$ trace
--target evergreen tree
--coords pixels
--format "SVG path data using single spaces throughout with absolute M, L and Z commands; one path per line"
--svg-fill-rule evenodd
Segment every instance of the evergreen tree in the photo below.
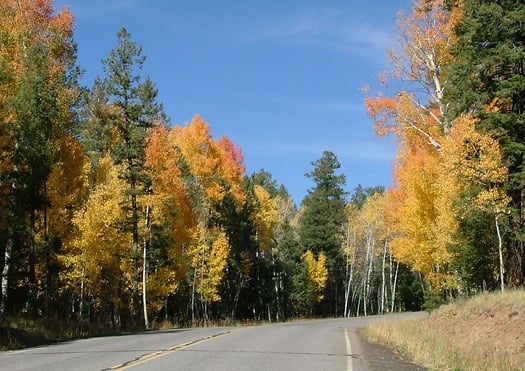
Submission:
M 149 78 L 143 79 L 139 73 L 142 68 L 146 58 L 141 47 L 131 40 L 131 34 L 123 28 L 117 33 L 118 44 L 116 48 L 110 51 L 108 58 L 103 61 L 104 69 L 107 75 L 104 81 L 109 99 L 109 104 L 115 112 L 110 123 L 117 131 L 117 140 L 112 152 L 113 159 L 123 170 L 120 176 L 127 181 L 127 202 L 123 206 L 128 213 L 128 227 L 132 235 L 132 242 L 131 257 L 133 262 L 132 273 L 132 317 L 136 322 L 139 311 L 139 295 L 138 291 L 139 271 L 139 222 L 142 217 L 138 197 L 148 192 L 150 185 L 150 181 L 145 168 L 145 151 L 148 129 L 152 127 L 155 120 L 161 115 L 162 105 L 156 102 L 157 91 L 153 83 Z
M 522 23 L 525 18 L 525 4 L 521 1 L 465 0 L 463 6 L 463 14 L 455 30 L 457 41 L 452 51 L 454 60 L 447 72 L 450 88 L 447 98 L 453 117 L 465 112 L 475 113 L 480 119 L 477 129 L 486 131 L 499 141 L 506 165 L 509 170 L 509 183 L 506 190 L 511 199 L 512 213 L 508 219 L 505 230 L 506 274 L 511 285 L 518 285 L 523 283 L 525 275 L 525 250 L 523 244 L 525 240 L 524 208 L 525 164 L 525 88 L 525 30 Z M 470 231 L 462 230 L 463 234 L 473 243 L 475 250 L 482 251 L 484 238 L 469 239 Z M 476 225 L 474 221 L 463 225 Z
M 344 279 L 344 272 L 342 258 L 340 251 L 345 216 L 344 212 L 345 206 L 345 197 L 346 193 L 343 188 L 346 183 L 346 175 L 337 175 L 336 171 L 340 168 L 340 164 L 335 154 L 326 150 L 320 159 L 312 162 L 314 170 L 305 175 L 313 180 L 315 186 L 309 190 L 302 204 L 302 214 L 299 220 L 299 242 L 303 252 L 310 249 L 317 258 L 322 251 L 326 255 L 329 274 L 324 303 L 326 304 L 322 311 L 326 315 L 338 315 L 342 313 L 344 291 L 343 287 Z

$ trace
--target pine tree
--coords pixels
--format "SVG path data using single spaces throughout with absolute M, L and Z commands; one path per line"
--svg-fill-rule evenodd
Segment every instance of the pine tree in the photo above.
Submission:
M 343 188 L 346 183 L 346 175 L 337 175 L 336 171 L 340 168 L 340 164 L 335 154 L 326 150 L 320 159 L 312 162 L 313 171 L 305 175 L 314 181 L 315 186 L 309 190 L 302 204 L 302 214 L 299 220 L 299 241 L 303 251 L 310 250 L 317 256 L 322 252 L 326 255 L 326 262 L 329 274 L 325 299 L 327 306 L 324 314 L 338 315 L 342 312 L 344 289 L 343 290 L 344 274 L 342 257 L 340 253 L 345 215 L 345 197 L 346 193 Z
M 138 202 L 139 196 L 148 192 L 150 187 L 150 180 L 145 169 L 145 150 L 148 131 L 153 125 L 156 119 L 161 115 L 162 105 L 156 102 L 157 91 L 150 78 L 141 79 L 140 72 L 146 59 L 141 47 L 131 40 L 131 35 L 124 27 L 117 33 L 118 43 L 116 48 L 110 51 L 108 58 L 103 61 L 104 69 L 107 75 L 104 81 L 109 99 L 109 103 L 115 111 L 114 116 L 111 121 L 118 134 L 117 141 L 112 152 L 112 156 L 116 164 L 121 166 L 123 170 L 120 176 L 127 181 L 128 187 L 126 191 L 127 201 L 123 206 L 128 213 L 127 227 L 131 231 L 132 241 L 131 258 L 133 262 L 132 283 L 133 287 L 132 302 L 132 319 L 137 320 L 139 304 L 138 282 L 139 278 L 139 223 L 142 218 L 141 207 Z

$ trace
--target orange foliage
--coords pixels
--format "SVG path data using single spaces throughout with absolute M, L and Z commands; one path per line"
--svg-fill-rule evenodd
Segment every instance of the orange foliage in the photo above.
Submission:
M 393 69 L 390 73 L 381 73 L 379 79 L 383 86 L 388 87 L 389 77 L 410 84 L 410 90 L 414 91 L 414 86 L 424 94 L 418 95 L 402 89 L 389 96 L 380 93 L 373 96 L 369 95 L 369 89 L 364 89 L 367 95 L 365 102 L 369 115 L 374 121 L 374 127 L 378 135 L 382 136 L 391 133 L 401 136 L 411 132 L 424 137 L 433 146 L 439 149 L 442 131 L 448 131 L 449 125 L 446 119 L 447 108 L 443 101 L 445 82 L 441 72 L 444 66 L 452 60 L 449 52 L 452 30 L 458 19 L 458 11 L 450 12 L 443 8 L 443 0 L 419 0 L 414 3 L 413 11 L 409 16 L 405 16 L 400 12 L 398 24 L 400 33 L 401 52 L 397 53 L 390 51 L 389 56 Z M 429 101 L 422 103 L 421 98 Z
M 198 115 L 192 119 L 190 124 L 184 127 L 174 127 L 170 133 L 170 139 L 174 146 L 178 148 L 191 173 L 196 179 L 198 186 L 207 198 L 214 202 L 220 202 L 225 196 L 229 190 L 240 204 L 244 201 L 244 195 L 240 189 L 240 185 L 244 171 L 243 159 L 239 148 L 235 147 L 228 138 L 224 137 L 218 142 L 214 140 L 209 132 L 209 125 Z
M 58 78 L 75 58 L 75 44 L 73 40 L 73 18 L 69 9 L 65 8 L 55 15 L 52 0 L 2 0 L 0 4 L 0 59 L 3 63 L 4 72 L 8 76 L 0 85 L 0 117 L 6 128 L 0 135 L 0 172 L 6 171 L 14 166 L 10 156 L 15 144 L 9 126 L 16 121 L 16 112 L 8 111 L 4 103 L 7 97 L 16 94 L 20 79 L 27 69 L 26 60 L 28 49 L 42 43 L 47 49 L 49 58 L 50 74 L 52 79 Z M 69 120 L 69 93 L 64 87 L 58 90 L 58 99 L 61 110 L 59 120 L 55 125 L 66 125 Z
M 173 145 L 169 141 L 167 128 L 163 125 L 157 125 L 151 130 L 146 149 L 146 160 L 145 164 L 152 179 L 152 193 L 149 197 L 153 208 L 152 219 L 153 223 L 160 222 L 167 222 L 171 225 L 172 239 L 178 243 L 176 254 L 180 255 L 180 248 L 191 239 L 192 234 L 191 230 L 191 226 L 196 224 L 195 219 L 181 174 L 179 167 L 180 155 Z
M 59 73 L 64 71 L 64 60 L 71 58 L 75 50 L 72 38 L 73 34 L 73 17 L 68 7 L 66 7 L 56 14 L 51 0 L 3 0 L 0 4 L 0 29 L 10 36 L 0 45 L 0 56 L 7 57 L 8 65 L 8 72 L 16 76 L 23 70 L 26 49 L 38 43 L 42 43 L 48 46 L 50 52 L 49 56 L 53 72 Z

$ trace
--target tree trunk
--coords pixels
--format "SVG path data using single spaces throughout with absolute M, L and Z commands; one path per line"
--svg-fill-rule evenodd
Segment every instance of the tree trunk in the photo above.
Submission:
M 387 241 L 385 241 L 383 250 L 382 269 L 382 278 L 381 293 L 380 310 L 379 308 L 380 314 L 384 314 L 385 301 L 386 291 L 386 285 L 385 268 L 386 264 L 387 246 Z
M 391 312 L 394 312 L 395 307 L 395 303 L 396 291 L 397 281 L 399 266 L 399 262 L 397 262 L 396 267 L 393 283 L 393 285 L 391 291 Z
M 192 321 L 192 325 L 194 325 L 195 321 L 195 290 L 196 282 L 197 272 L 196 268 L 194 268 L 193 281 L 192 285 L 191 300 L 191 311 Z
M 149 326 L 147 308 L 147 250 L 149 234 L 148 233 L 148 237 L 144 237 L 143 250 L 143 255 L 142 278 L 142 283 L 143 287 L 142 292 L 143 307 L 144 321 L 145 329 L 149 331 Z M 146 208 L 146 226 L 149 230 L 150 224 L 150 209 L 149 204 Z
M 12 239 L 11 233 L 8 233 L 8 238 L 6 242 L 5 249 L 3 256 L 3 261 L 1 281 L 0 311 L 0 317 L 3 317 L 7 308 L 6 307 L 6 303 L 8 295 L 8 279 L 10 264 L 10 259 L 12 251 L 13 240 Z M 12 227 L 9 227 L 8 230 L 11 231 Z
M 132 267 L 132 303 L 131 307 L 132 315 L 132 323 L 134 328 L 138 323 L 138 309 L 139 299 L 138 282 L 139 276 L 138 269 L 138 256 L 137 256 L 139 249 L 138 218 L 137 203 L 136 195 L 132 194 L 131 196 L 132 212 Z M 131 185 L 132 192 L 134 192 L 135 188 L 134 182 L 132 182 Z
M 356 252 L 356 248 L 354 248 L 352 255 L 352 260 L 350 263 L 350 268 L 348 276 L 346 292 L 345 293 L 345 298 L 344 317 L 348 317 L 350 313 L 349 312 L 348 307 L 351 288 L 353 280 L 354 272 L 353 274 Z M 347 268 L 348 266 L 348 260 L 347 262 Z
M 504 266 L 502 248 L 502 238 L 500 230 L 499 225 L 497 214 L 495 216 L 495 222 L 498 239 L 498 247 L 500 275 L 500 283 L 501 291 L 503 292 L 505 288 L 504 275 Z
M 147 282 L 147 245 L 145 241 L 143 248 L 143 252 L 142 281 L 143 288 L 142 289 L 143 313 L 144 315 L 144 320 L 145 330 L 149 330 L 148 316 L 147 311 L 147 290 L 146 286 Z

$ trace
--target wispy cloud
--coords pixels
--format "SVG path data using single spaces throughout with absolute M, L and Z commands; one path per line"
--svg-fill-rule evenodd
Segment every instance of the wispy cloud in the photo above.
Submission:
M 246 40 L 253 42 L 270 42 L 289 43 L 299 45 L 326 48 L 350 54 L 368 54 L 371 50 L 383 52 L 392 42 L 391 32 L 382 25 L 375 25 L 354 19 L 350 16 L 329 10 L 319 10 L 314 12 L 284 16 L 274 20 L 270 23 L 259 25 L 246 35 Z
M 80 2 L 72 4 L 71 7 L 76 17 L 80 21 L 91 22 L 101 17 L 109 17 L 123 14 L 135 11 L 141 7 L 140 0 L 113 0 L 109 1 L 105 0 L 92 0 L 88 2 Z M 62 3 L 66 4 L 67 2 L 63 0 L 60 0 L 56 3 L 58 8 L 62 7 Z
M 256 147 L 252 146 L 251 149 L 260 152 L 264 151 L 266 154 L 278 156 L 287 155 L 306 155 L 312 158 L 319 156 L 325 151 L 331 151 L 341 159 L 384 161 L 392 160 L 395 154 L 394 148 L 390 143 L 377 141 L 353 142 L 348 141 L 348 144 L 338 144 L 334 146 L 329 143 L 312 142 L 308 143 L 302 142 L 280 142 L 268 143 Z
M 312 108 L 323 111 L 338 112 L 364 112 L 364 106 L 362 102 L 357 102 L 354 100 L 336 99 L 331 100 L 322 101 L 306 104 Z

